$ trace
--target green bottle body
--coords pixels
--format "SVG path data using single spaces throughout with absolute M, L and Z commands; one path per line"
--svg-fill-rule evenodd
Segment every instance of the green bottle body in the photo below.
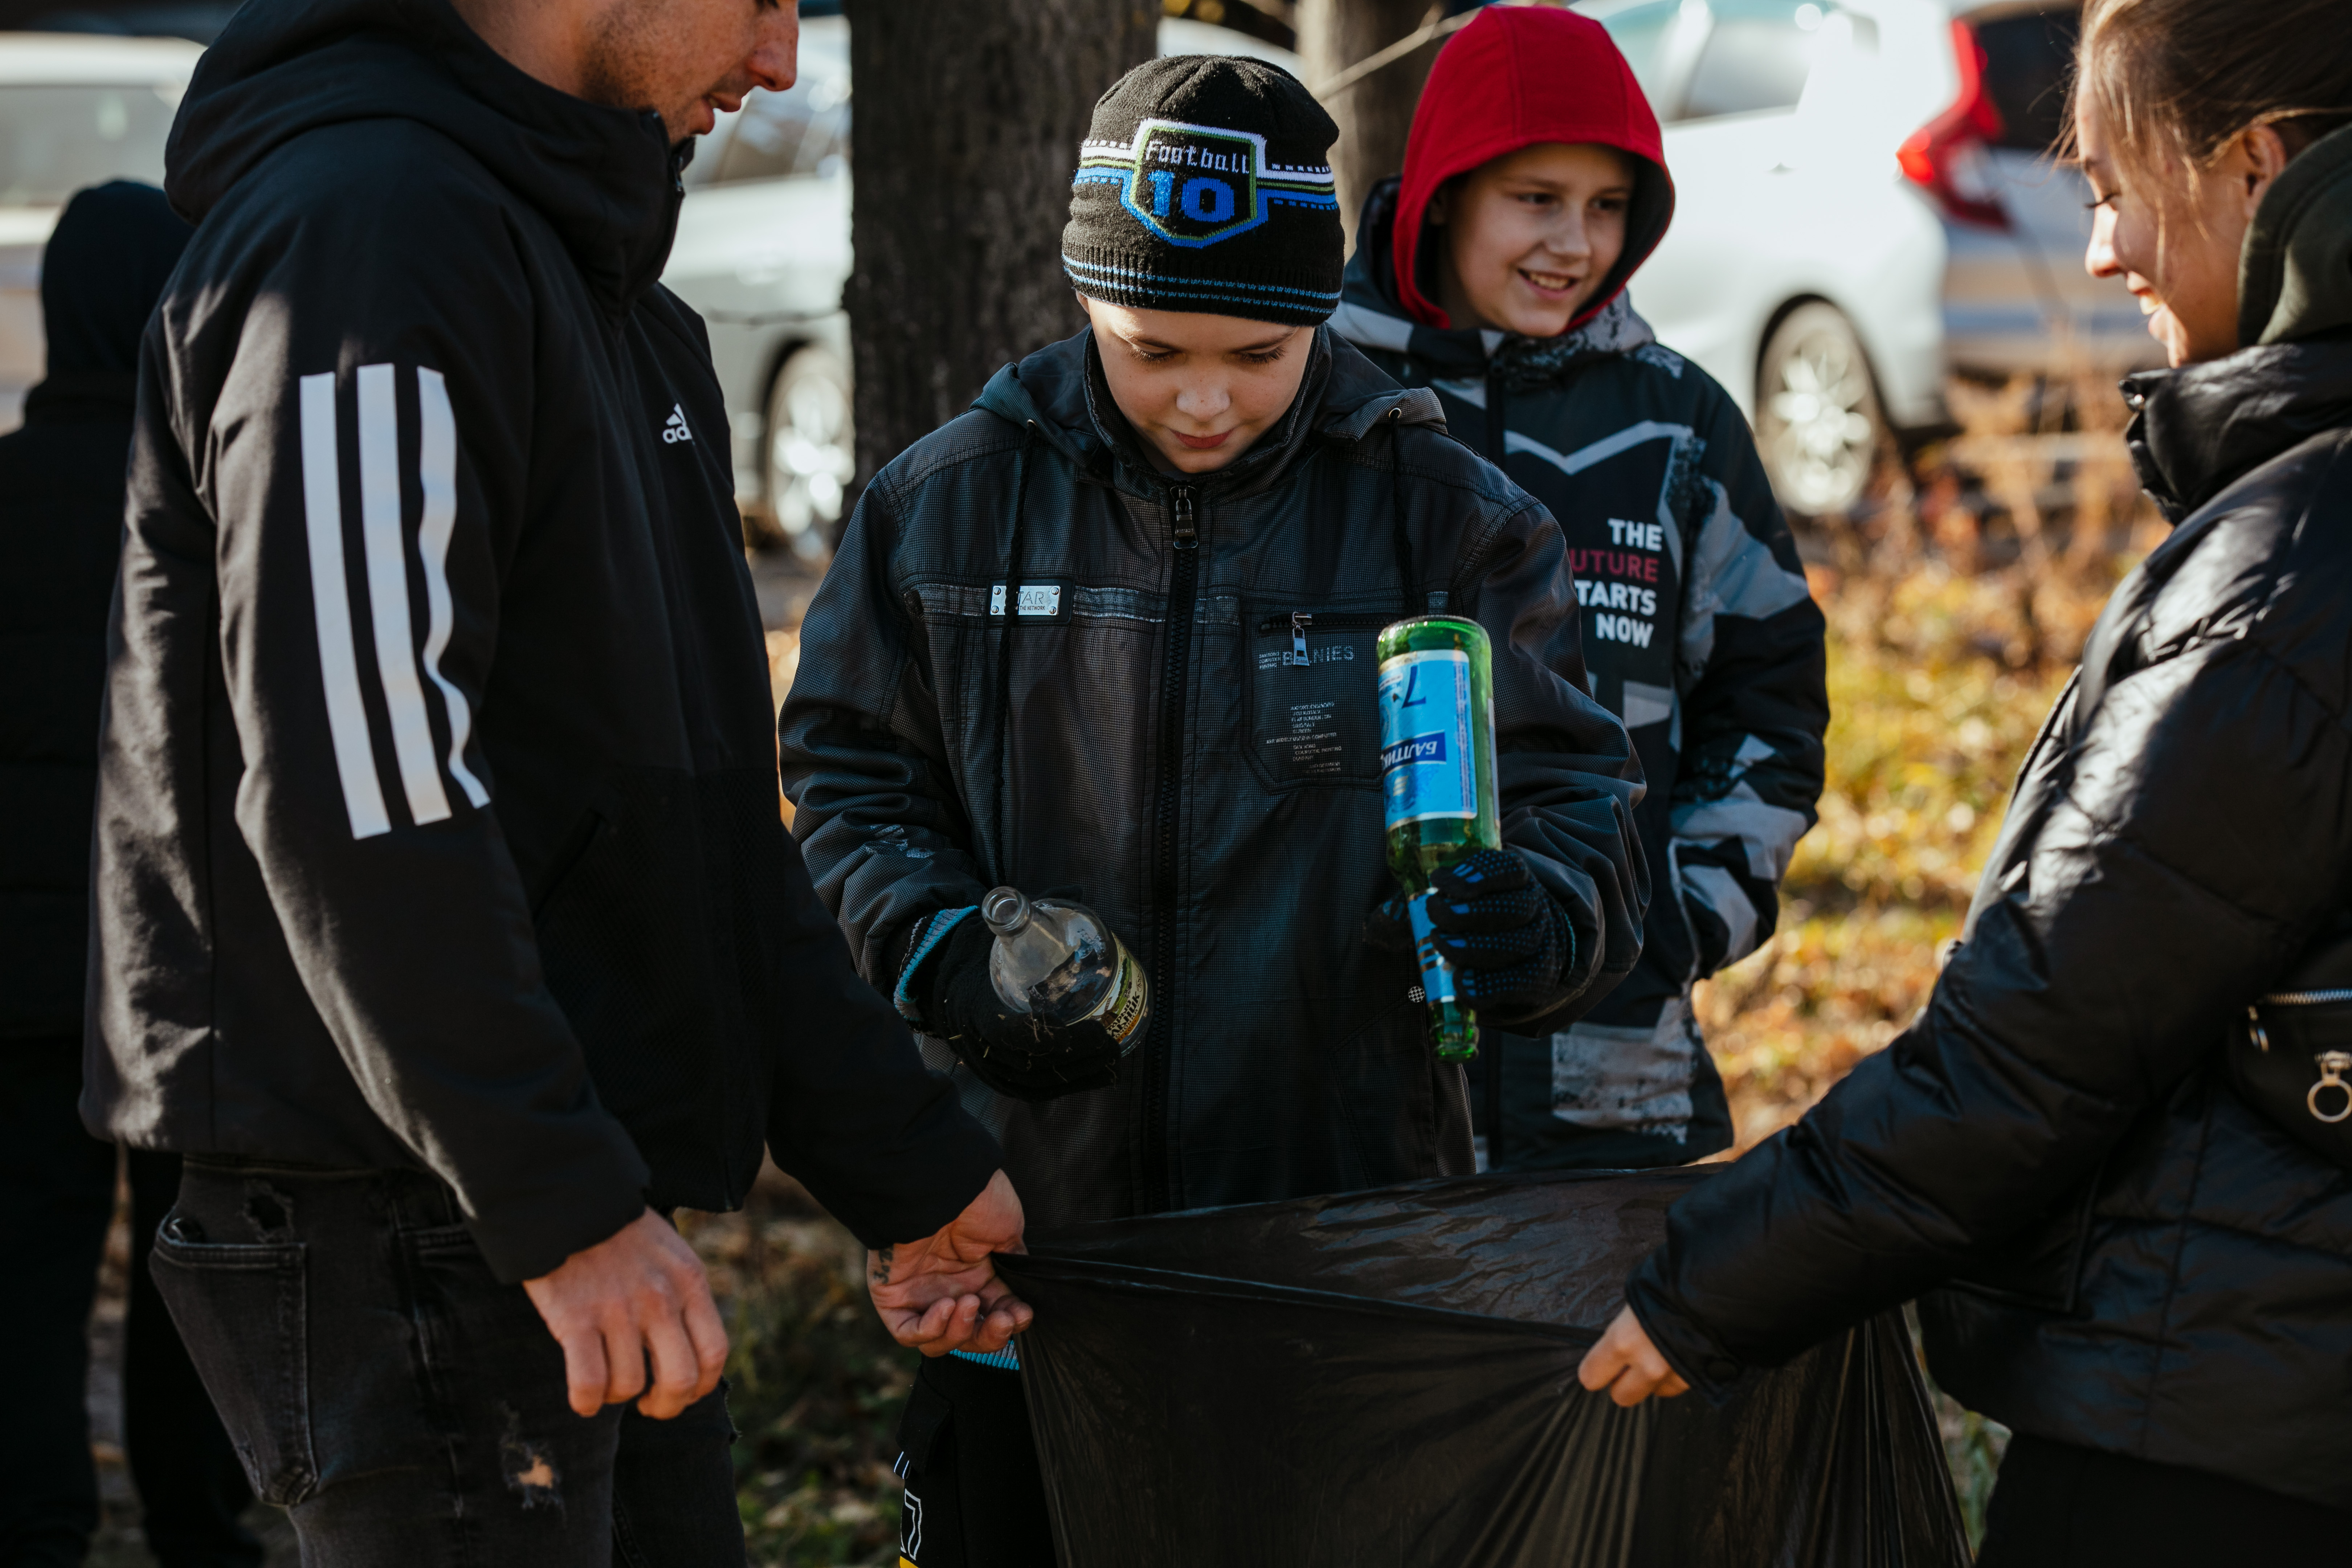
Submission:
M 1383 630 L 1378 641 L 1382 779 L 1387 862 L 1407 900 L 1428 1009 L 1430 1041 L 1440 1058 L 1464 1060 L 1475 1056 L 1479 1034 L 1474 1011 L 1454 994 L 1454 975 L 1431 945 L 1422 903 L 1434 871 L 1477 850 L 1500 847 L 1489 638 L 1478 624 L 1457 616 L 1430 616 L 1396 622 Z

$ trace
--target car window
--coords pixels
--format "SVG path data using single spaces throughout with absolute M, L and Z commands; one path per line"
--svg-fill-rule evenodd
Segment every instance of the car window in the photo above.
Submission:
M 1595 13 L 1634 72 L 1644 93 L 1654 105 L 1660 101 L 1665 64 L 1664 47 L 1683 10 L 1681 0 L 1649 0 Z
M 793 88 L 782 93 L 755 89 L 748 97 L 709 182 L 715 184 L 846 172 L 850 132 L 850 83 L 845 62 L 841 70 L 806 69 Z
M 181 90 L 176 87 L 52 85 L 0 86 L 0 206 L 57 205 L 83 187 L 122 177 L 160 184 L 164 174 L 163 151 Z
M 1993 145 L 2039 153 L 2052 150 L 2063 132 L 2068 87 L 2079 29 L 2079 11 L 2071 7 L 2006 16 L 1973 24 L 1985 57 L 1984 85 L 2004 128 Z
M 1801 100 L 1812 66 L 1818 37 L 1830 8 L 1809 0 L 1713 0 L 1714 23 L 1693 72 L 1680 118 L 1691 120 L 1794 108 Z

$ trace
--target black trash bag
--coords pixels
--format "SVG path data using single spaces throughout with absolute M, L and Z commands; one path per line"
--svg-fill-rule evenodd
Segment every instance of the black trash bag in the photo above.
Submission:
M 1576 1384 L 1576 1365 L 1617 1309 L 1631 1268 L 1663 1238 L 1665 1209 L 1710 1170 L 1439 1180 L 1369 1192 L 1093 1225 L 1032 1237 L 1032 1254 L 998 1261 L 1037 1317 L 1018 1349 L 1063 1568 L 1731 1568 L 1735 1566 L 1963 1568 L 1969 1562 L 1960 1516 L 1913 1351 L 1899 1317 L 1874 1319 L 1745 1384 L 1722 1409 L 1694 1394 L 1623 1411 Z

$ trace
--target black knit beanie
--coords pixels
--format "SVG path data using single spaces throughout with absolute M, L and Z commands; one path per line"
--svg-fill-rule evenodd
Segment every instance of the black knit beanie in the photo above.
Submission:
M 1064 267 L 1074 288 L 1082 294 L 1133 308 L 1223 314 L 1284 323 L 1319 324 L 1339 302 L 1344 242 L 1328 153 L 1338 133 L 1333 121 L 1296 78 L 1268 62 L 1228 57 L 1184 56 L 1155 59 L 1130 71 L 1098 100 L 1073 184 L 1071 216 L 1063 235 Z

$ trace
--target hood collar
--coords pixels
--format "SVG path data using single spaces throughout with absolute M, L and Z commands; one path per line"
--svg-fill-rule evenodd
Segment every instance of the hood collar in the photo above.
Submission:
M 467 26 L 446 0 L 247 0 L 197 66 L 166 148 L 166 190 L 179 213 L 198 224 L 256 166 L 291 138 L 324 125 L 374 119 L 408 119 L 444 133 L 548 218 L 598 298 L 617 314 L 658 279 L 675 233 L 681 173 L 692 147 L 670 148 L 657 113 L 592 104 L 538 81 L 504 59 Z
M 1350 341 L 1412 356 L 1439 380 L 1475 380 L 1496 374 L 1512 392 L 1538 390 L 1554 384 L 1591 358 L 1631 353 L 1655 342 L 1655 333 L 1622 291 L 1575 327 L 1555 338 L 1534 338 L 1496 331 L 1431 326 L 1413 321 L 1398 302 L 1390 233 L 1395 218 L 1398 179 L 1379 182 L 1368 197 L 1358 229 L 1362 237 L 1348 268 L 1344 300 L 1331 324 Z
M 2352 329 L 2312 340 L 2252 347 L 2219 360 L 2173 370 L 2139 373 L 2122 382 L 2124 395 L 2137 412 L 2126 436 L 2138 477 L 2170 521 L 2179 522 L 2251 469 L 2315 435 L 2352 424 Z
M 1571 331 L 1595 317 L 1618 296 L 1668 229 L 1675 202 L 1656 117 L 1628 64 L 1600 22 L 1563 8 L 1534 5 L 1495 5 L 1485 8 L 1441 50 L 1424 87 L 1410 129 L 1391 245 L 1411 247 L 1411 254 L 1392 259 L 1398 304 L 1412 320 L 1438 328 L 1451 326 L 1445 311 L 1423 291 L 1433 277 L 1433 237 L 1424 221 L 1430 201 L 1447 180 L 1531 145 L 1548 142 L 1601 144 L 1625 153 L 1636 160 L 1637 176 L 1623 253 L 1567 328 Z
M 2352 125 L 2318 139 L 2290 162 L 2261 201 L 2242 246 L 2240 270 L 2239 342 L 2264 345 L 2303 339 L 2352 326 Z
M 1090 327 L 999 370 L 971 405 L 1035 431 L 1081 468 L 1145 494 L 1177 482 L 1238 495 L 1260 492 L 1276 483 L 1317 437 L 1358 442 L 1385 421 L 1444 429 L 1439 400 L 1425 389 L 1401 389 L 1351 345 L 1325 325 L 1316 329 L 1310 361 L 1297 396 L 1284 416 L 1241 458 L 1213 473 L 1186 478 L 1168 475 L 1151 462 L 1131 427 L 1111 400 Z

